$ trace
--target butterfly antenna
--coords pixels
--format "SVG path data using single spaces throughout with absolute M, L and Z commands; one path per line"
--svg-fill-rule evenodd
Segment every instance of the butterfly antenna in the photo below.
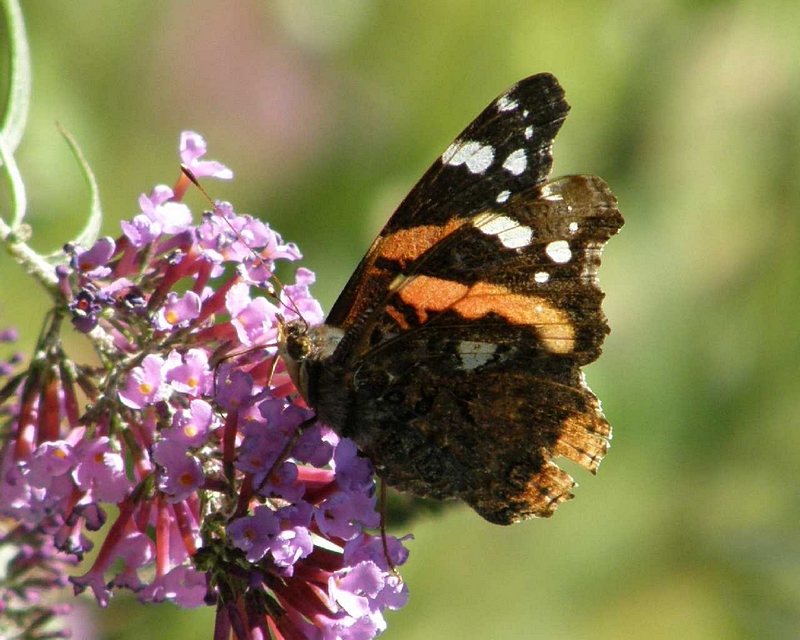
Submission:
M 279 303 L 285 306 L 296 314 L 305 322 L 297 306 L 289 294 L 285 291 L 285 287 L 276 274 L 271 273 L 271 278 L 276 284 L 287 300 L 289 304 L 287 304 L 278 296 L 272 293 Z M 216 210 L 217 205 L 202 186 L 199 181 L 190 169 L 185 164 L 181 164 L 180 167 L 183 174 L 199 191 L 211 205 L 212 209 Z M 239 233 L 227 218 L 220 216 L 242 244 L 246 244 Z M 249 247 L 248 248 L 257 261 L 256 266 L 261 266 L 266 268 L 266 264 L 256 251 Z
M 278 298 L 278 302 L 295 313 L 302 321 L 307 329 L 308 328 L 308 324 L 294 301 L 280 280 L 274 273 L 272 277 L 275 281 L 288 302 L 288 303 Z
M 185 164 L 181 164 L 180 167 L 182 172 L 194 185 L 210 204 L 211 204 L 212 208 L 216 209 L 216 205 L 205 189 L 202 187 L 198 180 L 190 169 Z

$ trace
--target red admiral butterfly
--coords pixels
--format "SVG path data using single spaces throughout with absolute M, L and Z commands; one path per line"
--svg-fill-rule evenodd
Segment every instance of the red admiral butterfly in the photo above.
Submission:
M 580 367 L 596 360 L 608 329 L 596 276 L 603 246 L 624 224 L 613 195 L 599 177 L 582 175 L 547 181 L 552 165 L 552 143 L 569 110 L 562 89 L 553 75 L 540 74 L 522 80 L 488 106 L 437 159 L 396 210 L 355 271 L 323 325 L 311 327 L 297 320 L 282 328 L 280 352 L 299 391 L 319 417 L 343 436 L 353 439 L 387 484 L 423 497 L 462 499 L 488 521 L 505 525 L 535 516 L 550 517 L 558 504 L 571 497 L 574 480 L 552 461 L 563 455 L 595 473 L 609 445 L 611 430 L 597 399 L 586 384 Z

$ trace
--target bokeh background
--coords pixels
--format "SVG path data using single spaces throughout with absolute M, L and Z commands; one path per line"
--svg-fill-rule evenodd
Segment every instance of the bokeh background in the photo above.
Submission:
M 800 401 L 798 368 L 800 313 L 800 4 L 796 0 L 736 2 L 616 1 L 504 2 L 327 0 L 265 2 L 52 0 L 24 3 L 34 62 L 34 100 L 30 126 L 18 156 L 27 184 L 35 247 L 56 249 L 81 226 L 89 201 L 78 170 L 54 125 L 57 120 L 75 135 L 98 176 L 105 213 L 104 233 L 118 235 L 118 221 L 136 214 L 138 194 L 177 177 L 177 140 L 182 128 L 204 133 L 212 156 L 235 170 L 234 182 L 207 181 L 211 194 L 259 216 L 301 247 L 318 278 L 315 292 L 327 308 L 393 208 L 432 161 L 488 102 L 523 75 L 550 70 L 560 79 L 573 110 L 555 144 L 555 174 L 596 173 L 612 185 L 628 224 L 606 249 L 601 276 L 612 330 L 602 360 L 588 368 L 588 377 L 616 431 L 612 448 L 596 478 L 577 471 L 578 495 L 552 518 L 504 528 L 489 525 L 463 506 L 413 522 L 412 556 L 403 574 L 411 589 L 410 605 L 390 617 L 387 638 L 598 638 L 796 638 L 800 632 Z M 96 639 L 209 638 L 214 613 L 147 607 L 118 596 L 106 612 L 87 607 Z M 4 255 L 0 260 L 0 324 L 22 327 L 24 348 L 32 345 L 47 302 Z

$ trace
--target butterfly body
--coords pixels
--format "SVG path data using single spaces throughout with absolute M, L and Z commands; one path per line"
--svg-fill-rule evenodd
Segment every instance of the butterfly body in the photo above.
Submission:
M 341 294 L 323 326 L 308 328 L 301 322 L 288 323 L 282 333 L 281 353 L 299 390 L 321 420 L 356 443 L 388 485 L 425 497 L 462 499 L 490 522 L 508 524 L 534 516 L 550 516 L 559 503 L 569 498 L 574 481 L 552 461 L 562 455 L 595 472 L 612 434 L 598 401 L 585 382 L 580 367 L 596 359 L 608 328 L 601 307 L 603 295 L 595 281 L 603 245 L 623 224 L 615 199 L 603 181 L 594 176 L 569 176 L 549 182 L 552 141 L 569 110 L 555 77 L 544 73 L 523 80 L 491 104 L 436 161 L 390 219 Z

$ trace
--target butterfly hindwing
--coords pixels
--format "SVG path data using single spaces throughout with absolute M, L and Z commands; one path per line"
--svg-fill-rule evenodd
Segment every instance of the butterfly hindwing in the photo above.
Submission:
M 384 354 L 390 365 L 378 367 L 372 362 L 360 368 L 352 389 L 353 404 L 342 434 L 352 438 L 373 462 L 379 475 L 391 486 L 425 497 L 462 499 L 487 520 L 504 525 L 534 516 L 549 517 L 558 504 L 571 497 L 572 478 L 551 461 L 562 455 L 594 472 L 607 449 L 611 431 L 592 392 L 588 389 L 579 370 L 564 359 L 547 358 L 531 351 L 479 340 L 477 335 L 470 340 L 436 338 L 436 349 L 421 357 L 413 346 L 395 343 Z M 495 366 L 484 364 L 495 358 Z

